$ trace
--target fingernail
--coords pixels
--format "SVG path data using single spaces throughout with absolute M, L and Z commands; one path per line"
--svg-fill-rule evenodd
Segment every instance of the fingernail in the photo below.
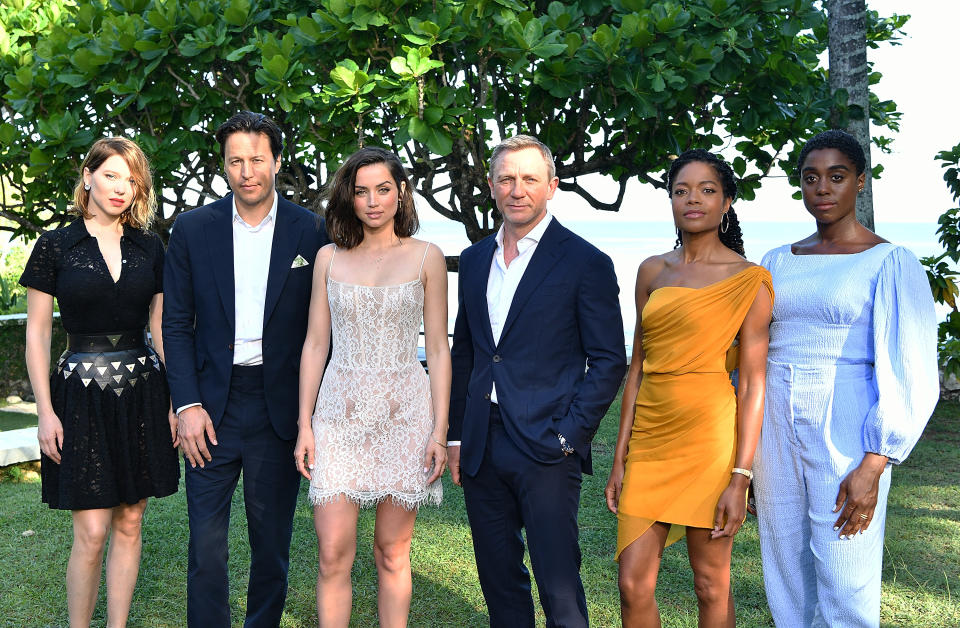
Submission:
M 315 465 L 311 464 L 309 465 L 309 469 L 313 470 Z
M 430 470 L 429 469 L 428 467 L 424 467 L 423 472 L 426 473 Z

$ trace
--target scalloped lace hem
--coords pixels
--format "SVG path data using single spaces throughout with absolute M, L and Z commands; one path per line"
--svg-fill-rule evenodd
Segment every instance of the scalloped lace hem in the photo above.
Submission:
M 414 510 L 425 504 L 440 505 L 442 498 L 442 490 L 428 490 L 421 493 L 401 493 L 390 491 L 364 491 L 321 489 L 311 486 L 309 490 L 309 500 L 315 505 L 322 506 L 336 501 L 341 495 L 361 508 L 374 507 L 388 498 L 395 504 L 407 510 Z

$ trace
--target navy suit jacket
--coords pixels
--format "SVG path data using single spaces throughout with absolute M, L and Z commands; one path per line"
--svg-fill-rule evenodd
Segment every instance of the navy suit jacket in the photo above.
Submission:
M 619 290 L 613 264 L 609 257 L 553 219 L 543 234 L 517 288 L 498 344 L 494 342 L 486 299 L 487 282 L 497 241 L 493 235 L 464 250 L 459 259 L 459 303 L 452 350 L 453 375 L 448 440 L 461 440 L 461 470 L 474 477 L 483 459 L 489 422 L 491 384 L 496 383 L 497 398 L 505 429 L 513 442 L 532 459 L 545 464 L 559 463 L 564 457 L 557 435 L 562 434 L 581 459 L 581 471 L 592 474 L 590 443 L 608 407 L 618 391 L 626 369 L 623 327 L 618 298 Z
M 193 403 L 201 403 L 217 428 L 223 415 L 229 393 L 235 334 L 235 293 L 232 198 L 231 194 L 215 202 L 181 214 L 174 223 L 165 260 L 164 279 L 163 337 L 168 379 L 174 408 Z M 262 342 L 265 396 L 270 421 L 279 438 L 293 440 L 297 435 L 299 362 L 306 331 L 314 265 L 318 249 L 328 242 L 323 222 L 315 214 L 280 197 L 278 201 L 266 293 Z M 298 255 L 308 262 L 306 266 L 292 267 Z

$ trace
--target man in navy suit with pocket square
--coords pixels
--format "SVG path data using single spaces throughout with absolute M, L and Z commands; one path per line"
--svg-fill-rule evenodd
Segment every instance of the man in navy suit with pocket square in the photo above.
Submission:
M 499 232 L 464 250 L 459 259 L 459 305 L 452 348 L 453 374 L 449 433 L 449 464 L 453 481 L 463 487 L 480 581 L 493 628 L 534 627 L 534 611 L 529 575 L 523 563 L 524 544 L 520 529 L 524 529 L 547 627 L 580 627 L 589 625 L 581 577 L 577 518 L 582 473 L 592 473 L 590 443 L 625 374 L 626 360 L 617 282 L 611 258 L 558 223 L 545 208 L 559 184 L 550 150 L 534 137 L 519 135 L 500 143 L 491 154 L 488 183 L 504 222 Z
M 232 497 L 242 473 L 251 557 L 245 627 L 276 627 L 280 623 L 286 597 L 290 542 L 299 481 L 293 454 L 297 435 L 299 359 L 306 331 L 312 280 L 312 263 L 319 248 L 328 242 L 323 224 L 315 214 L 278 196 L 275 185 L 282 148 L 282 133 L 274 121 L 262 114 L 245 111 L 231 117 L 216 130 L 232 195 L 178 216 L 171 233 L 165 262 L 163 329 L 171 396 L 179 418 L 178 432 L 186 462 L 185 481 L 190 531 L 187 586 L 187 625 L 193 628 L 230 628 L 227 563 L 227 537 Z

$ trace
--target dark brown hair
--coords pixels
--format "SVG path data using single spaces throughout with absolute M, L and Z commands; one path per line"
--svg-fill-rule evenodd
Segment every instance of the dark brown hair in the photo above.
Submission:
M 220 125 L 215 132 L 215 137 L 221 148 L 221 156 L 225 158 L 225 147 L 227 139 L 236 132 L 259 133 L 266 135 L 270 143 L 271 152 L 275 160 L 279 159 L 283 146 L 283 138 L 281 130 L 274 120 L 264 114 L 247 111 L 243 111 L 236 114 Z
M 398 202 L 400 206 L 394 219 L 394 232 L 399 237 L 410 237 L 419 230 L 419 222 L 414 205 L 413 188 L 400 161 L 393 153 L 378 147 L 365 147 L 354 153 L 340 166 L 323 192 L 321 199 L 326 201 L 325 215 L 327 232 L 331 240 L 339 247 L 348 249 L 357 246 L 363 239 L 363 230 L 361 221 L 356 216 L 354 205 L 356 178 L 357 171 L 364 166 L 383 163 L 388 169 L 398 190 Z

